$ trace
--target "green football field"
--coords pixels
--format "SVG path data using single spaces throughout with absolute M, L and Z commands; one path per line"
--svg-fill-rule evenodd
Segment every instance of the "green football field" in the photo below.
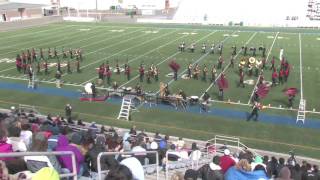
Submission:
M 210 69 L 216 63 L 220 55 L 208 53 L 211 43 L 224 43 L 223 55 L 224 61 L 223 68 L 217 72 L 218 77 L 222 73 L 226 74 L 230 86 L 225 92 L 225 101 L 218 101 L 212 105 L 218 108 L 245 111 L 250 111 L 250 102 L 256 82 L 259 77 L 246 75 L 245 80 L 254 82 L 251 84 L 246 84 L 245 88 L 236 87 L 239 80 L 238 71 L 239 60 L 244 56 L 240 48 L 244 45 L 257 48 L 262 45 L 266 47 L 267 63 L 268 67 L 273 56 L 277 57 L 276 66 L 280 65 L 279 56 L 280 49 L 284 48 L 284 55 L 292 67 L 289 78 L 287 83 L 272 88 L 266 98 L 262 99 L 262 104 L 271 108 L 263 110 L 263 113 L 274 115 L 282 115 L 288 117 L 294 117 L 298 114 L 294 110 L 298 108 L 301 93 L 296 94 L 293 109 L 287 109 L 288 98 L 284 94 L 283 89 L 291 87 L 298 88 L 300 92 L 302 84 L 303 96 L 306 100 L 307 117 L 315 120 L 320 119 L 320 101 L 317 95 L 320 89 L 320 69 L 318 53 L 320 46 L 320 32 L 315 30 L 273 28 L 249 28 L 164 25 L 119 24 L 99 23 L 58 23 L 49 25 L 5 32 L 0 32 L 0 81 L 27 85 L 27 75 L 17 72 L 15 65 L 15 58 L 17 54 L 32 48 L 36 49 L 43 48 L 46 56 L 48 48 L 56 48 L 60 54 L 62 49 L 83 49 L 83 59 L 81 66 L 81 73 L 75 72 L 74 59 L 60 59 L 63 65 L 70 60 L 74 73 L 68 73 L 64 66 L 62 78 L 64 82 L 63 88 L 76 91 L 83 90 L 83 86 L 89 82 L 96 82 L 98 76 L 96 68 L 108 61 L 110 66 L 114 68 L 117 62 L 123 68 L 125 63 L 129 64 L 132 70 L 129 82 L 123 72 L 119 75 L 113 72 L 111 80 L 117 82 L 120 86 L 133 87 L 139 82 L 138 71 L 140 64 L 144 63 L 146 70 L 152 63 L 160 69 L 159 82 L 145 83 L 140 83 L 145 91 L 158 92 L 160 82 L 168 83 L 171 92 L 175 93 L 180 89 L 184 90 L 187 96 L 200 96 L 207 90 L 213 100 L 218 100 L 218 89 L 208 81 L 191 79 L 187 80 L 179 78 L 178 82 L 167 76 L 171 71 L 168 65 L 173 58 L 180 66 L 179 77 L 185 74 L 188 64 L 199 64 L 201 68 L 205 65 Z M 152 131 L 158 131 L 179 136 L 201 139 L 209 139 L 216 134 L 222 134 L 242 137 L 243 141 L 253 147 L 283 152 L 295 149 L 299 154 L 319 158 L 320 142 L 316 137 L 320 136 L 319 129 L 301 128 L 284 124 L 258 123 L 253 124 L 242 121 L 234 121 L 229 118 L 193 114 L 155 109 L 142 109 L 133 116 L 133 122 L 115 120 L 120 108 L 120 105 L 83 102 L 77 100 L 53 96 L 49 96 L 0 89 L 0 98 L 3 107 L 16 103 L 40 106 L 44 112 L 58 112 L 63 109 L 64 103 L 71 102 L 75 107 L 75 113 L 89 121 L 97 121 L 111 125 L 129 127 L 134 124 Z M 43 70 L 36 76 L 42 87 L 55 87 L 55 77 L 57 59 L 50 59 L 49 75 L 45 75 Z M 179 52 L 177 47 L 182 41 L 189 45 L 196 42 L 196 49 L 194 53 L 187 52 Z M 234 69 L 229 64 L 233 46 L 237 46 L 237 51 Z M 268 68 L 264 72 L 265 81 L 271 81 L 271 72 Z M 203 43 L 207 44 L 207 53 L 202 53 L 200 49 Z M 257 51 L 257 59 L 261 59 L 261 52 Z M 105 83 L 100 88 L 111 87 Z M 302 83 L 300 79 L 302 74 Z

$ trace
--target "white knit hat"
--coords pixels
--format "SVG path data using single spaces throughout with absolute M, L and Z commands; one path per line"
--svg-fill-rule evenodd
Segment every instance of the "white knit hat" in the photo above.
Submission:
M 230 150 L 229 149 L 225 149 L 224 152 L 225 155 L 230 155 Z

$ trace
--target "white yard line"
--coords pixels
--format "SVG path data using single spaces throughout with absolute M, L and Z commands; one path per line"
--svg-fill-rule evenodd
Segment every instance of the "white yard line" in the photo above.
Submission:
M 302 43 L 301 39 L 301 35 L 299 32 L 299 45 L 300 61 L 300 99 L 303 99 L 303 73 L 302 66 L 303 68 L 302 59 L 302 49 L 301 45 Z
M 158 66 L 170 59 L 177 55 L 181 53 L 179 50 L 178 52 L 176 52 L 171 55 L 163 60 L 157 64 L 155 65 Z M 125 83 L 118 87 L 120 87 L 120 88 L 128 84 L 139 77 L 139 75 L 136 75 L 135 77 Z M 217 32 L 218 31 L 213 31 L 215 32 L 210 33 L 207 35 L 203 37 L 196 41 L 194 42 L 197 43 L 202 40 L 211 35 Z
M 57 35 L 53 35 L 49 36 L 46 38 L 37 38 L 40 36 L 35 36 L 31 37 L 35 40 L 28 41 L 24 43 L 15 43 L 14 45 L 10 46 L 4 46 L 4 48 L 0 48 L 0 50 L 12 47 L 19 46 L 20 46 L 27 43 L 34 43 L 40 41 L 40 42 L 47 39 L 52 39 L 50 38 L 56 39 L 58 38 L 53 38 L 54 37 L 59 36 L 63 37 L 67 37 L 67 39 L 74 36 L 69 36 L 69 32 L 68 34 L 61 33 L 63 34 L 56 34 L 58 32 L 53 32 L 53 33 Z M 97 30 L 99 27 L 94 27 L 96 28 L 92 28 L 90 32 L 86 31 L 76 31 L 76 30 L 71 32 L 70 35 L 73 34 L 79 35 L 79 33 L 82 34 L 86 33 L 89 34 L 95 34 L 105 29 Z M 48 42 L 40 44 L 37 44 L 37 46 L 40 46 L 44 44 L 53 43 L 57 41 L 48 41 Z M 93 31 L 97 31 L 98 32 L 91 32 Z M 63 40 L 67 40 L 65 39 L 60 40 L 62 41 Z M 61 39 L 60 37 L 59 39 Z
M 154 52 L 154 51 L 159 49 L 172 43 L 187 36 L 188 35 L 184 35 L 180 37 L 166 43 L 160 46 L 145 53 L 141 55 L 137 56 L 136 57 L 132 59 L 127 62 L 129 64 L 131 62 L 135 61 L 141 57 L 146 57 L 145 55 L 152 53 L 150 52 Z M 91 78 L 91 79 L 85 82 L 81 83 L 82 85 L 87 83 L 95 79 L 96 78 Z M 126 64 L 122 64 L 118 67 L 121 67 L 125 65 Z M 126 84 L 124 84 L 119 87 L 122 87 L 124 85 Z M 134 79 L 136 78 L 131 79 L 130 81 Z
M 229 64 L 225 67 L 223 71 L 219 73 L 220 74 L 216 77 L 215 81 L 217 81 L 223 73 L 227 70 L 231 63 L 230 61 Z M 248 40 L 245 44 L 245 46 L 254 38 L 257 33 L 258 32 L 254 32 L 254 33 Z M 214 84 L 215 83 L 211 83 L 209 87 L 207 88 L 205 92 L 209 91 L 210 89 Z M 238 55 L 242 52 L 242 49 L 240 49 L 237 54 L 234 58 L 235 59 L 236 59 Z M 204 93 L 200 96 L 200 99 L 203 97 Z
M 192 66 L 201 61 L 212 52 L 209 51 L 203 55 L 198 59 L 194 62 L 193 61 Z M 222 44 L 223 43 L 232 36 L 228 36 L 225 38 L 219 43 L 215 46 L 216 48 L 218 45 L 218 44 Z M 180 77 L 188 70 L 187 68 L 185 69 L 180 73 L 179 72 L 178 77 Z M 166 83 L 169 85 L 175 81 L 176 80 L 172 79 L 168 82 Z M 161 91 L 159 90 L 155 93 L 157 94 Z M 231 35 L 237 32 L 235 30 Z M 213 33 L 213 32 L 209 34 L 209 35 Z
M 28 41 L 24 43 L 18 45 L 20 46 L 26 44 L 28 44 L 32 42 L 32 43 L 45 40 L 47 39 L 49 40 L 43 43 L 35 45 L 38 46 L 36 47 L 43 46 L 49 44 L 51 44 L 63 41 L 70 39 L 74 39 L 72 38 L 79 36 L 79 34 L 77 30 L 76 32 L 72 32 L 67 34 L 59 34 L 52 36 L 48 36 L 48 38 L 42 38 L 38 39 L 35 41 Z M 0 54 L 0 56 L 2 56 L 4 55 L 13 53 L 19 51 L 20 49 L 18 50 L 11 51 L 4 53 Z M 57 39 L 58 37 L 58 40 L 54 41 L 50 41 L 50 39 Z M 73 43 L 74 43 L 74 41 L 70 41 Z M 84 31 L 83 33 L 85 33 Z
M 277 40 L 277 38 L 279 34 L 279 33 L 278 31 L 274 39 L 267 55 L 266 60 L 266 64 L 267 64 L 269 56 L 270 56 L 272 50 L 276 40 Z M 259 82 L 259 80 L 261 76 L 260 74 L 257 79 L 256 84 L 255 84 L 249 99 L 247 104 L 250 104 L 255 91 Z
M 1 37 L 1 40 L 5 40 L 7 39 L 14 38 L 18 37 L 31 35 L 40 34 L 44 32 L 50 31 L 54 31 L 59 29 L 63 29 L 67 27 L 63 26 L 62 26 L 60 27 L 59 27 L 48 29 L 43 30 L 34 32 L 35 31 L 28 33 L 19 32 L 19 33 L 16 31 L 18 33 L 12 36 Z M 41 25 L 40 27 L 42 27 Z M 1 31 L 0 33 L 1 35 Z
M 64 33 L 61 33 L 64 31 L 62 31 L 59 33 L 55 32 L 58 30 L 58 31 L 62 30 L 66 30 L 69 28 L 68 27 L 64 27 L 56 29 L 51 33 L 58 33 L 54 35 L 49 35 L 46 37 L 37 38 L 40 36 L 32 36 L 32 39 L 34 40 L 26 41 L 22 41 L 19 43 L 14 43 L 13 45 L 9 46 L 3 45 L 5 46 L 0 46 L 0 50 L 2 50 L 9 49 L 13 47 L 22 46 L 26 44 L 28 44 L 40 42 L 44 40 L 56 39 L 56 37 L 60 36 L 65 35 Z M 0 55 L 12 53 L 10 52 L 6 53 L 4 53 L 0 54 Z M 71 32 L 70 34 L 72 34 L 75 32 Z M 7 40 L 5 41 L 9 41 L 11 40 Z M 69 32 L 68 34 L 66 34 L 67 35 L 69 35 Z M 46 44 L 48 43 L 47 41 Z M 40 43 L 39 45 L 41 45 Z M 2 42 L 2 39 L 1 40 Z

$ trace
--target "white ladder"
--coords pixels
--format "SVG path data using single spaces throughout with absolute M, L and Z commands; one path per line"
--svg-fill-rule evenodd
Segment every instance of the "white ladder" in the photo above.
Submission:
M 117 119 L 123 119 L 121 118 L 128 120 L 129 120 L 130 116 L 130 112 L 133 110 L 136 110 L 135 105 L 134 107 L 133 99 L 136 97 L 132 95 L 127 95 L 123 97 L 121 108 Z
M 305 112 L 306 100 L 304 99 L 300 99 L 299 107 L 297 117 L 296 122 L 297 124 L 300 120 L 304 125 L 305 119 Z
M 28 88 L 30 88 L 34 89 L 35 87 L 35 73 L 32 72 L 32 79 L 30 80 L 29 78 L 28 84 Z

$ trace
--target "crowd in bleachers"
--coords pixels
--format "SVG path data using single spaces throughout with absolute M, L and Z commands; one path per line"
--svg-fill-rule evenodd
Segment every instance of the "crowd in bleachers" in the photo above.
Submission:
M 162 136 L 157 132 L 152 138 L 146 134 L 144 130 L 137 132 L 135 125 L 127 132 L 117 130 L 111 127 L 107 128 L 98 125 L 94 122 L 90 124 L 85 123 L 80 120 L 75 121 L 70 116 L 66 119 L 60 116 L 54 116 L 48 115 L 47 117 L 39 116 L 32 112 L 17 111 L 13 108 L 10 113 L 0 113 L 0 153 L 21 152 L 48 152 L 71 151 L 75 154 L 76 164 L 76 169 L 78 177 L 93 179 L 97 178 L 97 158 L 99 153 L 104 152 L 134 152 L 134 155 L 110 155 L 102 156 L 100 161 L 102 170 L 108 170 L 108 173 L 104 175 L 105 179 L 117 179 L 122 180 L 131 179 L 144 180 L 146 171 L 145 167 L 149 165 L 153 165 L 161 167 L 162 171 L 168 170 L 169 165 L 168 161 L 173 162 L 184 162 L 184 160 L 197 161 L 202 158 L 205 153 L 216 151 L 207 144 L 208 148 L 199 148 L 197 144 L 193 143 L 189 148 L 181 137 L 176 141 L 171 141 L 168 135 Z M 304 161 L 301 166 L 296 161 L 293 155 L 285 162 L 284 158 L 277 159 L 273 157 L 269 160 L 267 156 L 263 157 L 255 156 L 249 151 L 245 151 L 239 154 L 232 154 L 227 147 L 223 147 L 223 156 L 215 156 L 210 163 L 200 166 L 192 166 L 192 169 L 187 170 L 184 175 L 178 173 L 173 175 L 170 179 L 212 179 L 216 180 L 223 179 L 231 180 L 238 179 L 270 179 L 319 180 L 320 178 L 317 165 L 312 166 Z M 30 177 L 41 179 L 59 179 L 59 174 L 73 173 L 71 156 L 37 155 L 39 156 L 25 156 L 21 158 L 15 157 L 0 158 L 0 180 L 15 179 L 27 179 Z M 158 157 L 154 154 L 147 153 L 147 151 L 158 151 Z M 71 116 L 68 111 L 65 115 Z

